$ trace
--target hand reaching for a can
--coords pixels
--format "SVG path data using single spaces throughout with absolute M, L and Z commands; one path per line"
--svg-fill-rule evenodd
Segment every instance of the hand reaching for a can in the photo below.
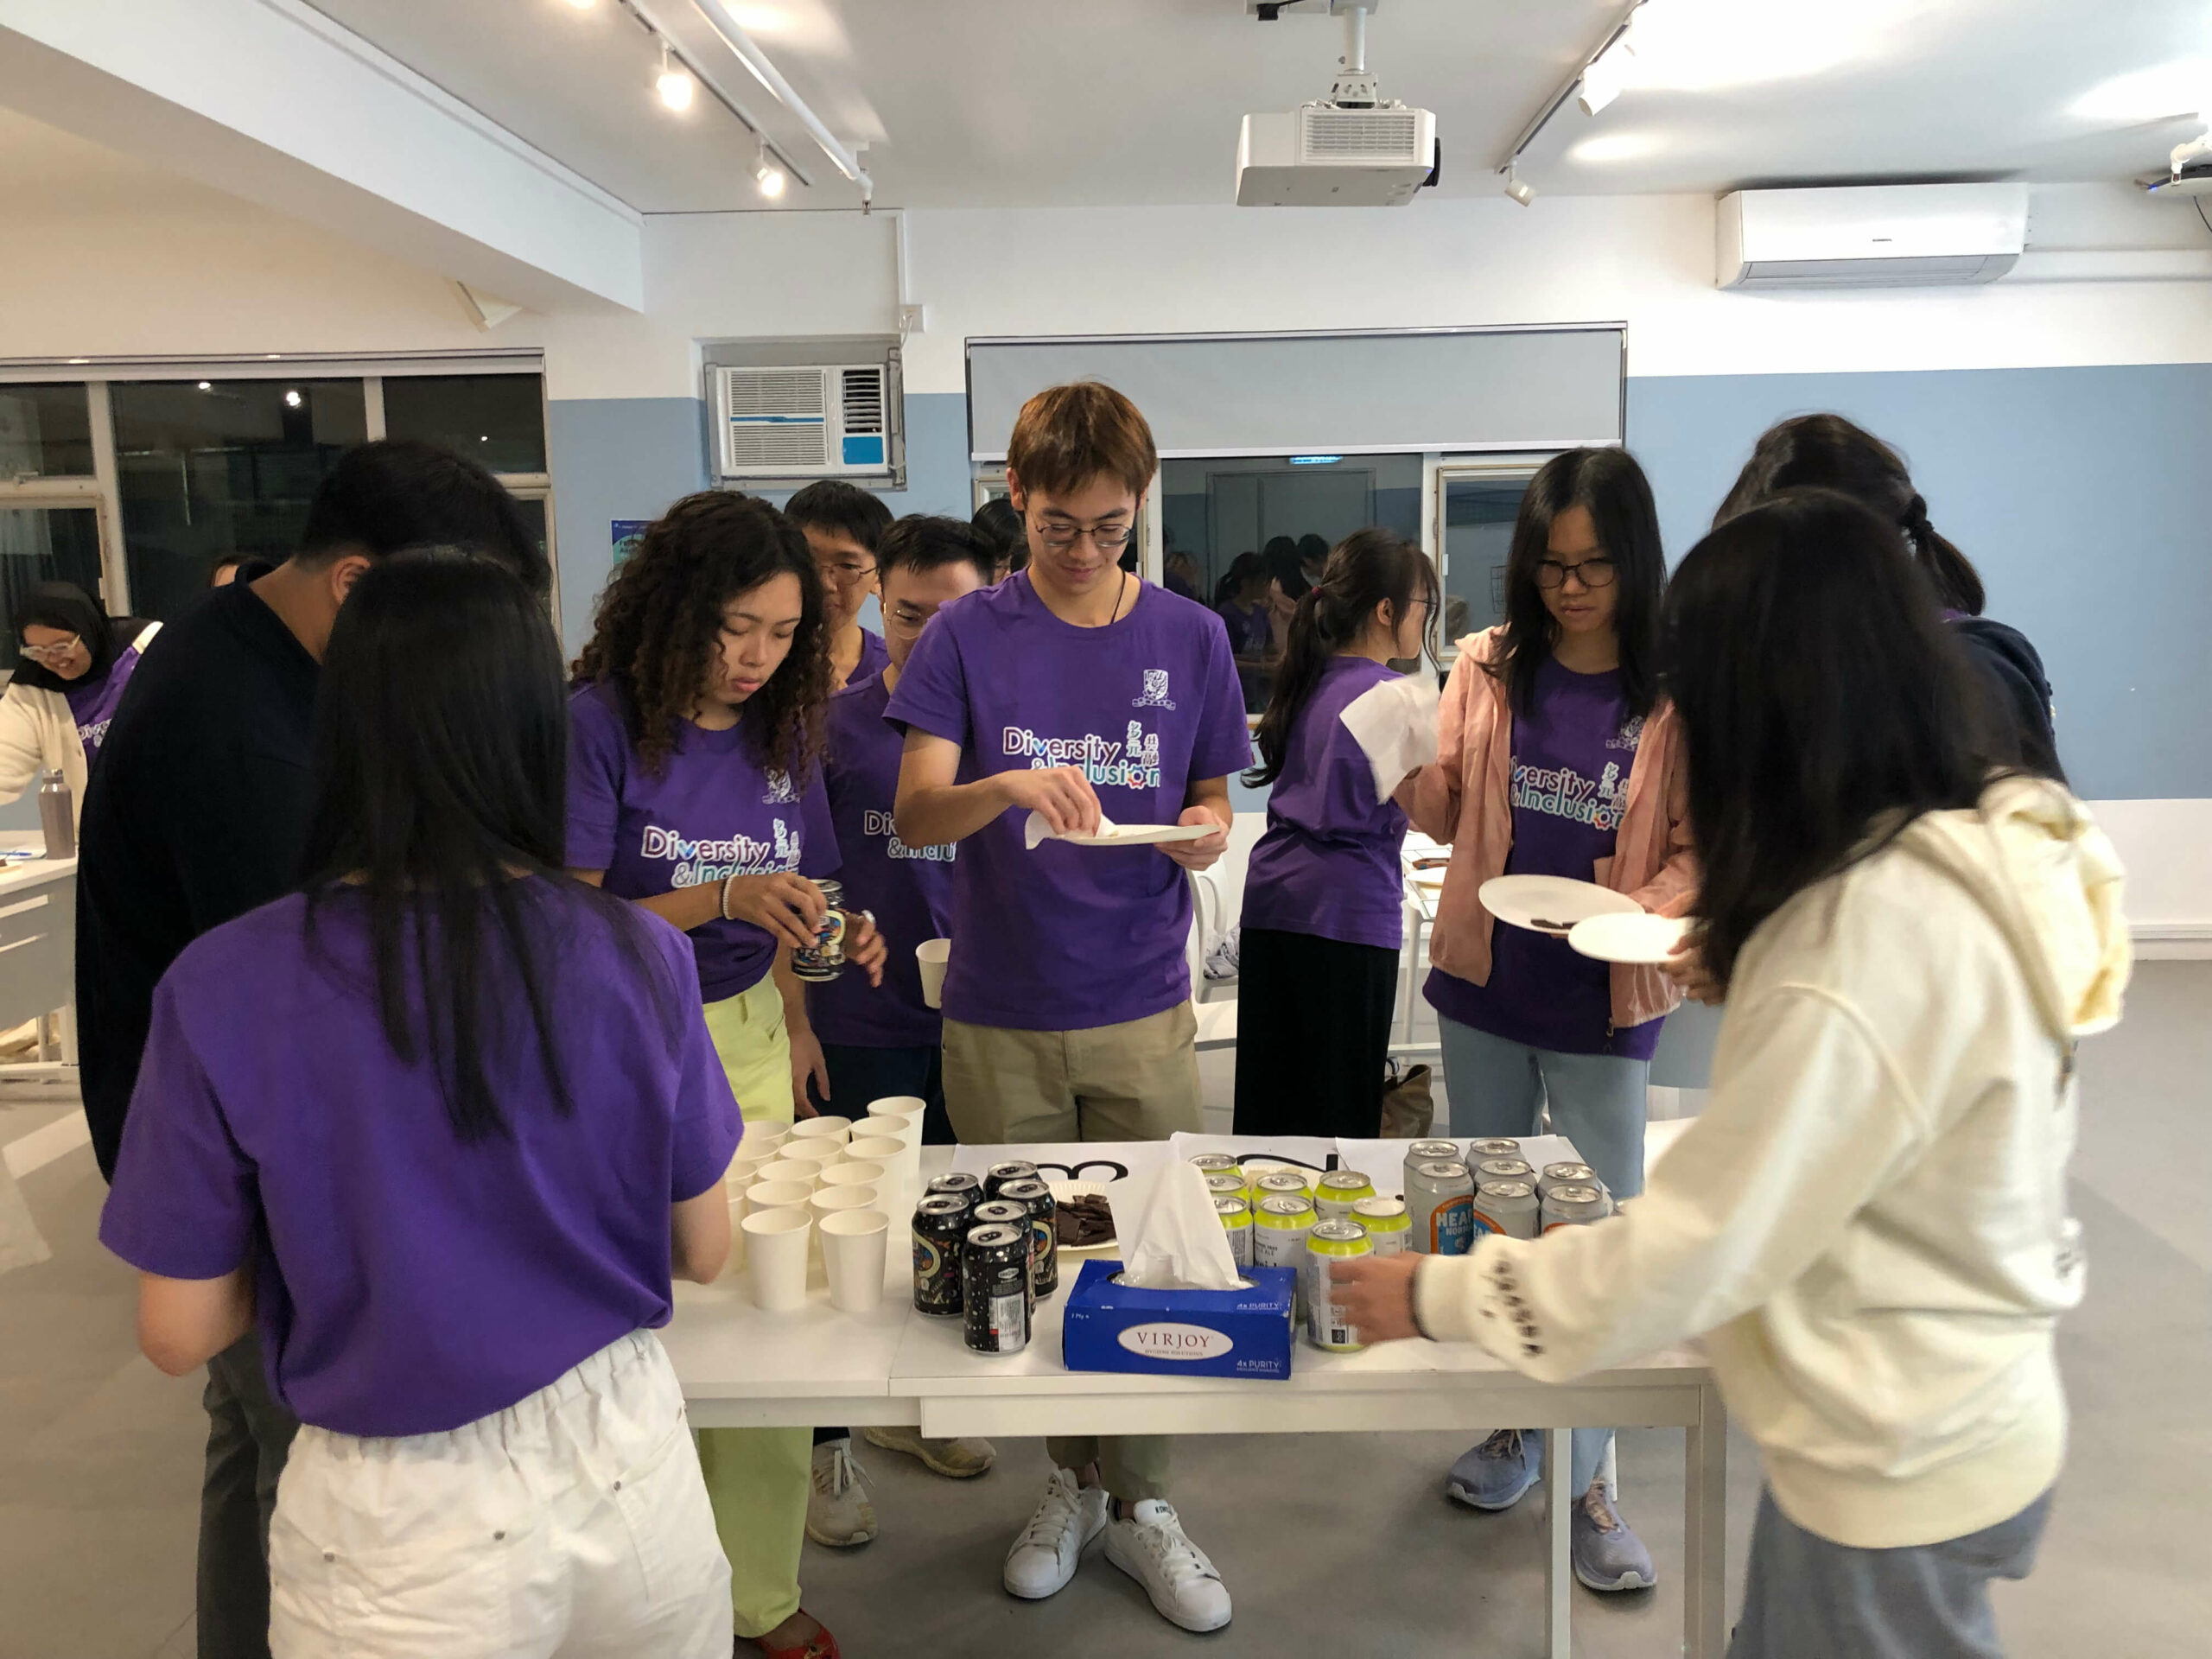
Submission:
M 732 876 L 723 884 L 722 912 L 726 919 L 743 920 L 764 930 L 779 944 L 802 950 L 811 946 L 828 906 L 819 888 L 810 880 L 791 871 L 771 874 Z
M 1330 1262 L 1330 1300 L 1363 1341 L 1370 1343 L 1415 1338 L 1421 1335 L 1414 1317 L 1414 1287 L 1421 1256 L 1408 1252 L 1389 1256 L 1360 1256 Z

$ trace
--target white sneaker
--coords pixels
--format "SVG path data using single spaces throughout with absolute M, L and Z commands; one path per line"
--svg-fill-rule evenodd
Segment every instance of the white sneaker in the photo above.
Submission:
M 1230 1599 L 1219 1574 L 1208 1557 L 1188 1539 L 1173 1507 L 1161 1500 L 1140 1500 L 1108 1528 L 1106 1554 L 1114 1564 L 1144 1585 L 1155 1609 L 1169 1621 L 1191 1632 L 1207 1632 L 1226 1626 L 1231 1618 Z
M 1082 1488 L 1074 1471 L 1060 1468 L 1051 1477 L 1045 1496 L 1027 1526 L 1008 1551 L 1003 1572 L 1004 1588 L 1011 1594 L 1032 1600 L 1049 1597 L 1065 1586 L 1076 1571 L 1084 1549 L 1108 1524 L 1108 1497 L 1103 1488 Z
M 819 1545 L 835 1548 L 852 1548 L 868 1542 L 879 1535 L 878 1518 L 866 1491 L 867 1473 L 853 1458 L 849 1437 L 819 1444 L 814 1447 L 805 1531 L 808 1537 Z

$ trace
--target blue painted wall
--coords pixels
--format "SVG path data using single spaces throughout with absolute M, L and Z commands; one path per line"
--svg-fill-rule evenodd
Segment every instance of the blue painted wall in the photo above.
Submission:
M 699 399 L 685 398 L 556 400 L 549 402 L 549 459 L 555 505 L 561 589 L 561 615 L 565 647 L 572 657 L 589 637 L 594 605 L 613 565 L 612 522 L 653 519 L 675 500 L 705 486 L 708 478 L 703 408 Z
M 2202 452 L 2212 423 L 2212 365 L 2000 371 L 1630 378 L 1626 439 L 1651 476 L 1669 553 L 1678 558 L 1696 542 L 1762 429 L 1789 414 L 1834 410 L 1878 434 L 1904 452 L 1936 526 L 1974 559 L 1989 590 L 1988 613 L 2022 630 L 2040 650 L 2054 686 L 2061 754 L 2078 793 L 2095 798 L 2212 797 L 2212 700 L 2202 664 L 2212 634 L 2212 475 Z

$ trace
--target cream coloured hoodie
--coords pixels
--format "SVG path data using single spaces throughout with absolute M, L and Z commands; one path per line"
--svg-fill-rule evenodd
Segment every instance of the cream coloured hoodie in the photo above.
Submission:
M 1976 810 L 1925 815 L 1886 849 L 1794 898 L 1756 931 L 1739 957 L 1717 1048 L 1709 1106 L 1616 1217 L 1526 1242 L 1486 1236 L 1468 1258 L 1425 1258 L 1414 1289 L 1421 1328 L 1438 1339 L 1471 1340 L 1531 1376 L 1563 1381 L 1701 1334 L 1725 1400 L 1760 1448 L 1769 1487 L 1791 1521 L 1832 1542 L 1869 1548 L 1925 1544 L 1964 1535 L 2012 1516 L 2053 1484 L 2063 1459 L 2066 1415 L 2053 1351 L 2056 1319 L 2080 1300 L 2084 1267 L 2064 1183 L 2075 1131 L 2075 1040 L 2116 1023 L 2131 960 L 2116 855 L 2081 804 L 2052 783 L 2011 779 L 1993 785 Z

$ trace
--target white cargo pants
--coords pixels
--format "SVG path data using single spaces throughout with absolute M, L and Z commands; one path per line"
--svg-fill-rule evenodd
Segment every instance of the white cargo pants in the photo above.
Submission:
M 270 1532 L 271 1654 L 276 1659 L 726 1659 L 733 1645 L 729 1579 L 674 1372 L 657 1338 L 642 1331 L 620 1339 L 517 1405 L 450 1432 L 393 1439 L 359 1438 L 303 1425 L 282 1478 Z

